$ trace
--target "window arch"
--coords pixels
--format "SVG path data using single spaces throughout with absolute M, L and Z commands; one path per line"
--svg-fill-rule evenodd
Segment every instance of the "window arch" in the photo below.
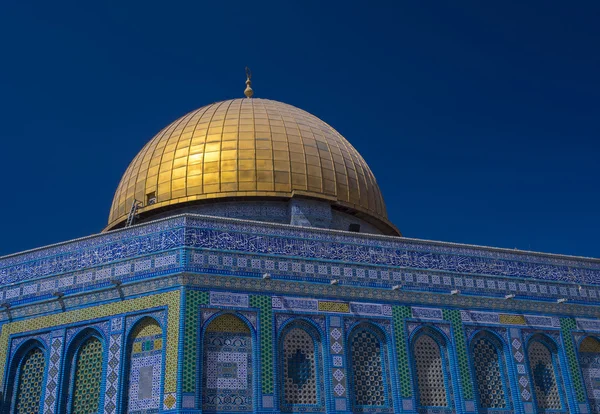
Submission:
M 282 391 L 281 402 L 281 409 L 287 412 L 300 411 L 293 406 L 301 406 L 301 411 L 314 411 L 324 408 L 322 369 L 322 349 L 321 336 L 315 328 L 305 321 L 294 321 L 286 326 L 280 335 L 279 346 L 279 368 L 280 386 Z
M 491 409 L 501 409 L 509 407 L 509 403 L 507 397 L 507 384 L 506 365 L 502 342 L 492 334 L 484 331 L 475 335 L 471 341 L 470 348 L 472 364 L 474 371 L 475 387 L 478 398 L 477 403 L 480 411 Z
M 558 410 L 562 409 L 561 395 L 557 379 L 556 370 L 558 369 L 557 348 L 548 338 L 543 335 L 536 335 L 530 341 L 527 348 L 530 374 L 530 378 L 532 378 L 536 404 L 539 413 L 547 410 Z
M 216 317 L 209 322 L 204 331 L 203 338 L 202 367 L 203 371 L 202 380 L 202 408 L 204 412 L 253 412 L 253 381 L 252 334 L 248 325 L 240 318 L 234 314 L 226 313 Z
M 125 391 L 123 395 L 126 401 L 127 413 L 151 412 L 160 408 L 160 400 L 163 359 L 163 330 L 155 319 L 148 317 L 143 317 L 130 332 L 127 346 L 128 366 L 125 384 Z
M 447 345 L 444 337 L 438 332 L 430 328 L 422 328 L 413 338 L 411 349 L 413 357 L 417 392 L 417 403 L 419 407 L 451 407 L 451 386 L 448 365 Z
M 352 402 L 355 412 L 368 411 L 373 407 L 383 407 L 391 405 L 390 397 L 386 379 L 387 356 L 388 352 L 384 333 L 380 329 L 369 323 L 361 323 L 352 329 L 348 337 L 350 364 L 349 382 L 351 387 Z
M 44 390 L 44 377 L 46 366 L 45 350 L 41 343 L 37 341 L 31 341 L 23 345 L 15 355 L 11 376 L 14 380 L 10 381 L 9 388 L 7 391 L 7 395 L 11 396 L 11 408 L 10 412 L 14 414 L 28 414 L 40 412 Z
M 69 414 L 96 414 L 100 411 L 101 393 L 101 386 L 104 375 L 104 341 L 98 332 L 94 330 L 86 330 L 71 344 L 66 373 L 63 384 L 63 400 L 61 412 Z
M 598 381 L 598 373 L 600 366 L 600 341 L 596 338 L 588 336 L 582 340 L 579 346 L 579 359 L 591 412 L 595 414 L 600 413 L 600 384 Z

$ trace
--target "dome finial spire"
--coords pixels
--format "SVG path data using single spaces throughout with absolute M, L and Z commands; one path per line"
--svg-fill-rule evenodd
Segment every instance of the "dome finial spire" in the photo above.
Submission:
M 247 98 L 251 98 L 252 97 L 254 93 L 252 88 L 251 87 L 251 80 L 252 74 L 249 68 L 247 66 L 245 69 L 247 78 L 245 84 L 246 82 L 246 88 L 244 92 L 244 93 Z

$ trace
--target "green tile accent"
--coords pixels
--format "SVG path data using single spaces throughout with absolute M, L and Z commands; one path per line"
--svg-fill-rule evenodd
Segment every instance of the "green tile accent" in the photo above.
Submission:
M 261 377 L 263 394 L 272 394 L 274 389 L 273 382 L 274 371 L 273 360 L 273 327 L 272 323 L 273 319 L 271 300 L 270 296 L 256 295 L 250 295 L 250 306 L 259 309 L 259 317 L 260 329 L 259 333 L 260 339 Z
M 196 363 L 197 361 L 197 345 L 199 330 L 199 309 L 200 305 L 204 305 L 209 303 L 209 292 L 193 290 L 186 290 L 185 303 L 184 340 L 183 363 L 183 392 L 192 393 L 196 391 L 197 375 Z
M 572 381 L 575 390 L 575 394 L 578 402 L 583 403 L 587 400 L 586 399 L 584 387 L 580 369 L 577 359 L 572 331 L 576 329 L 576 321 L 572 318 L 561 318 L 560 322 L 564 345 Z
M 392 316 L 396 351 L 401 395 L 404 398 L 410 398 L 412 395 L 412 389 L 410 380 L 411 376 L 408 358 L 407 345 L 407 336 L 405 326 L 405 319 L 411 317 L 411 311 L 409 306 L 393 306 L 392 311 Z
M 460 374 L 460 380 L 464 400 L 473 400 L 474 396 L 473 385 L 473 381 L 471 377 L 471 372 L 469 368 L 469 363 L 467 355 L 467 349 L 466 336 L 463 327 L 459 310 L 443 309 L 443 316 L 445 320 L 450 321 L 453 329 L 455 347 L 458 361 L 457 362 Z

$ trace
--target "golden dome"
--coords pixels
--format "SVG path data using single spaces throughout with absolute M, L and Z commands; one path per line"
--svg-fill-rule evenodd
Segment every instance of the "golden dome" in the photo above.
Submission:
M 290 105 L 271 100 L 246 98 L 230 100 L 212 104 L 191 112 L 170 124 L 145 145 L 128 167 L 116 191 L 112 205 L 107 230 L 124 224 L 134 199 L 141 202 L 138 211 L 141 215 L 182 204 L 201 200 L 258 197 L 288 198 L 298 196 L 328 201 L 335 207 L 359 216 L 371 222 L 388 234 L 400 234 L 388 220 L 384 201 L 374 176 L 365 161 L 352 145 L 333 128 L 313 115 Z

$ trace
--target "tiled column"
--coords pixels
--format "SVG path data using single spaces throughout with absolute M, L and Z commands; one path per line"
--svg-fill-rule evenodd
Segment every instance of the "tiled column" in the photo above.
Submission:
M 574 342 L 572 331 L 576 329 L 576 321 L 572 318 L 561 318 L 560 321 L 563 346 L 565 357 L 569 368 L 565 370 L 569 375 L 564 380 L 564 384 L 567 391 L 567 397 L 572 408 L 583 414 L 589 413 L 590 409 L 587 400 L 583 381 Z M 570 389 L 576 392 L 569 392 Z
M 517 412 L 523 412 L 527 414 L 533 414 L 535 410 L 533 402 L 533 392 L 531 388 L 531 381 L 526 365 L 524 344 L 520 330 L 516 328 L 510 328 L 509 332 L 510 336 L 510 346 L 512 355 L 516 368 L 518 379 L 518 399 L 514 400 L 515 410 Z
M 275 356 L 273 350 L 274 345 L 273 332 L 273 314 L 271 300 L 271 296 L 261 295 L 252 295 L 250 298 L 250 306 L 259 309 L 259 340 L 257 344 L 259 348 L 260 364 L 260 383 L 255 381 L 255 387 L 259 385 L 259 406 L 263 409 L 269 411 L 274 409 L 275 402 L 274 399 L 274 376 L 275 364 L 274 360 Z
M 411 375 L 408 358 L 407 343 L 407 337 L 405 325 L 405 320 L 411 316 L 411 311 L 409 306 L 393 306 L 392 312 L 395 346 L 395 353 L 397 365 L 397 369 L 400 386 L 400 394 L 402 401 L 402 410 L 410 412 L 414 410 L 414 404 L 412 392 Z
M 121 377 L 120 373 L 123 360 L 123 335 L 124 322 L 121 316 L 111 319 L 111 329 L 108 352 L 108 360 L 106 376 L 106 383 L 104 403 L 104 414 L 112 414 L 116 413 L 119 402 L 118 400 L 119 393 L 118 391 L 121 385 Z
M 474 395 L 473 384 L 467 353 L 467 344 L 466 337 L 462 323 L 461 315 L 459 310 L 444 309 L 443 314 L 444 320 L 450 321 L 452 327 L 454 347 L 455 347 L 458 370 L 456 370 L 460 377 L 455 383 L 459 386 L 455 396 L 456 397 L 464 404 L 464 408 L 457 404 L 457 412 L 461 412 L 464 409 L 467 413 L 472 412 L 476 412 L 476 407 Z
M 209 293 L 204 291 L 190 290 L 186 290 L 185 295 L 185 305 L 182 332 L 180 336 L 180 341 L 183 345 L 183 356 L 180 360 L 182 363 L 179 380 L 181 385 L 182 397 L 182 408 L 187 410 L 196 408 L 197 392 L 197 386 L 198 380 L 197 375 L 199 368 L 198 342 L 200 325 L 199 324 L 201 311 L 200 307 L 209 303 Z
M 60 373 L 62 368 L 65 333 L 65 329 L 61 329 L 52 332 L 51 344 L 48 370 L 48 374 L 46 380 L 45 390 L 44 408 L 43 410 L 44 414 L 53 414 L 57 412 L 58 396 L 59 383 L 61 378 Z
M 328 316 L 328 334 L 329 352 L 327 352 L 328 358 L 328 365 L 331 375 L 331 388 L 333 395 L 333 399 L 330 403 L 329 407 L 331 412 L 350 412 L 350 402 L 349 400 L 346 362 L 345 353 L 346 349 L 345 345 L 344 330 L 341 316 Z

